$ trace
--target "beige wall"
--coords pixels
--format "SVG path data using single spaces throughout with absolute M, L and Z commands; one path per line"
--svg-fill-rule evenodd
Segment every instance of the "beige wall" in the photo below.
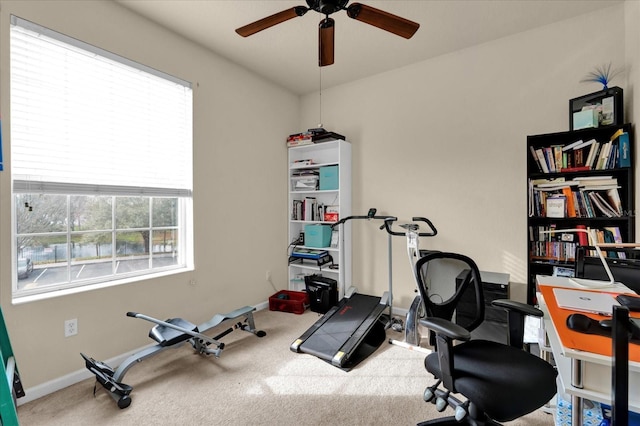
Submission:
M 568 99 L 602 89 L 600 85 L 579 81 L 597 66 L 611 62 L 615 66 L 625 65 L 625 5 L 621 4 L 598 12 L 501 39 L 322 92 L 322 116 L 325 126 L 346 135 L 353 144 L 354 214 L 364 214 L 369 207 L 377 207 L 379 213 L 390 214 L 406 220 L 414 216 L 426 216 L 434 222 L 440 234 L 420 243 L 423 248 L 462 252 L 475 259 L 481 270 L 509 273 L 516 292 L 522 294 L 526 277 L 527 235 L 526 214 L 526 135 L 568 130 Z M 381 295 L 387 285 L 386 236 L 373 227 L 353 225 L 354 270 L 354 284 L 363 291 Z M 414 289 L 404 241 L 396 237 L 394 245 L 394 301 L 398 307 L 408 308 Z M 302 124 L 314 124 L 318 116 L 318 93 L 303 97 Z M 633 83 L 620 77 L 612 82 L 626 89 Z
M 287 280 L 284 255 L 287 244 L 286 232 L 287 174 L 285 135 L 298 130 L 298 97 L 143 19 L 110 1 L 0 1 L 0 106 L 2 114 L 5 164 L 10 164 L 9 105 L 9 18 L 14 14 L 192 82 L 194 86 L 194 171 L 195 271 L 121 286 L 19 305 L 11 304 L 11 250 L 10 169 L 0 173 L 0 298 L 24 385 L 32 387 L 82 369 L 81 350 L 98 359 L 107 359 L 152 343 L 146 336 L 151 324 L 125 317 L 125 312 L 133 310 L 161 318 L 182 317 L 198 323 L 209 319 L 216 313 L 263 302 L 275 291 L 265 278 L 267 270 L 271 270 L 274 282 L 282 289 Z M 79 335 L 69 338 L 63 336 L 63 320 L 78 317 Z M 198 282 L 195 286 L 188 284 L 193 278 Z

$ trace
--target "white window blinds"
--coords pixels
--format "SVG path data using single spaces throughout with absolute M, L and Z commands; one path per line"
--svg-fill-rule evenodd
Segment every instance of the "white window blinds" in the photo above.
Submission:
M 192 184 L 192 89 L 189 83 L 19 18 L 11 16 L 11 163 L 14 191 L 46 193 L 89 193 L 93 194 L 191 196 Z

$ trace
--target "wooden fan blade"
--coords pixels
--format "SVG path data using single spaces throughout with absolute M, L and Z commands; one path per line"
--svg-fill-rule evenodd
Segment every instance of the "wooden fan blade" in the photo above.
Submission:
M 304 15 L 309 9 L 302 6 L 297 6 L 290 9 L 285 10 L 259 20 L 239 28 L 235 30 L 240 36 L 246 37 L 296 17 Z
M 319 67 L 330 65 L 334 63 L 334 37 L 335 23 L 333 19 L 328 17 L 319 23 Z
M 352 3 L 347 9 L 348 16 L 352 18 L 379 28 L 408 39 L 412 37 L 418 29 L 420 25 L 417 23 L 392 14 L 360 3 Z

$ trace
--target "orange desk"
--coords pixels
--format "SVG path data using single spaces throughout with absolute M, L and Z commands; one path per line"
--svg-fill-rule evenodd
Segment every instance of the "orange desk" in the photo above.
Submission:
M 572 408 L 572 425 L 582 425 L 583 398 L 611 405 L 611 367 L 612 339 L 604 336 L 589 335 L 569 330 L 566 326 L 566 320 L 569 315 L 577 312 L 557 307 L 552 287 L 574 287 L 570 280 L 551 277 L 539 276 L 537 280 L 539 289 L 538 300 L 544 313 L 543 327 L 558 369 L 560 391 L 571 396 Z M 640 412 L 640 345 L 630 344 L 629 380 L 629 411 Z M 608 292 L 618 293 L 630 291 L 623 289 L 607 289 Z M 596 319 L 607 318 L 594 314 L 584 314 Z
M 609 318 L 601 315 L 560 308 L 557 304 L 554 296 L 553 289 L 559 287 L 548 285 L 541 285 L 539 289 L 546 303 L 547 308 L 553 322 L 556 327 L 556 331 L 563 347 L 611 357 L 612 355 L 612 342 L 611 338 L 605 336 L 585 334 L 569 329 L 566 325 L 566 320 L 571 314 L 580 313 L 598 321 Z M 629 357 L 630 361 L 640 362 L 640 345 L 634 344 L 629 345 Z M 640 313 L 634 312 L 629 315 L 640 319 Z M 617 292 L 611 292 L 614 296 L 621 293 Z M 586 289 L 580 289 L 582 292 Z

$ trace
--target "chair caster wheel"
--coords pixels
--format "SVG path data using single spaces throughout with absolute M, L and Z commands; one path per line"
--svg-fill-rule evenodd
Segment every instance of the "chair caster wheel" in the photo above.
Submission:
M 447 401 L 442 398 L 437 398 L 436 403 L 436 410 L 439 412 L 441 412 L 445 410 L 447 406 Z
M 460 422 L 467 414 L 467 411 L 461 406 L 457 406 L 455 412 L 455 417 L 456 421 Z
M 431 388 L 426 388 L 423 395 L 423 398 L 425 402 L 429 402 L 433 399 L 435 395 Z
M 126 395 L 118 399 L 117 404 L 117 406 L 121 409 L 127 408 L 131 403 L 132 401 L 130 397 Z

